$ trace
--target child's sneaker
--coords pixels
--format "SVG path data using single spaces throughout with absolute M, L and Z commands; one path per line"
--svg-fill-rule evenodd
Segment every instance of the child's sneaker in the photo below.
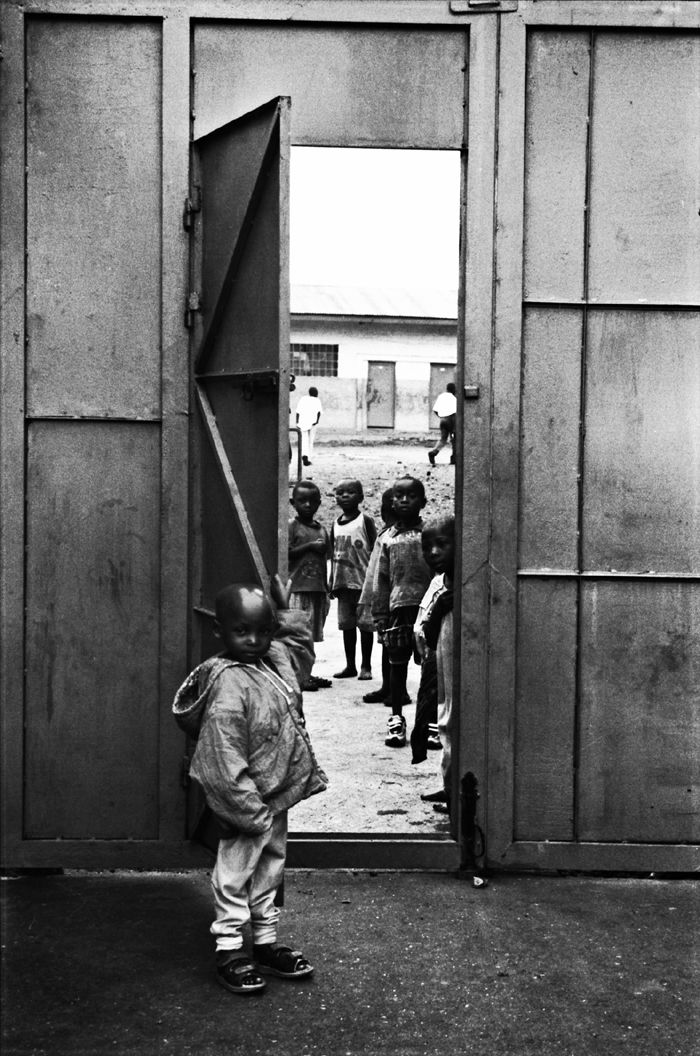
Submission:
M 437 724 L 430 724 L 428 729 L 427 748 L 431 750 L 442 750 L 442 744 L 439 735 Z
M 388 721 L 387 728 L 387 735 L 385 739 L 385 745 L 392 747 L 402 747 L 406 745 L 406 723 L 404 718 L 393 714 Z

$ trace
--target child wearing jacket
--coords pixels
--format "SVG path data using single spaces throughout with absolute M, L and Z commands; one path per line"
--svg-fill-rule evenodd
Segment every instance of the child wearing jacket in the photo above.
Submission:
M 211 929 L 216 941 L 216 979 L 231 992 L 248 995 L 265 989 L 264 973 L 294 980 L 312 974 L 313 968 L 301 952 L 277 943 L 278 908 L 274 898 L 283 881 L 287 835 L 287 812 L 290 807 L 327 787 L 327 778 L 315 759 L 301 711 L 301 686 L 308 677 L 315 658 L 307 614 L 288 611 L 288 592 L 276 575 L 270 588 L 278 613 L 258 585 L 232 584 L 217 595 L 215 632 L 225 646 L 223 652 L 195 668 L 178 691 L 172 708 L 178 723 L 197 743 L 189 773 L 200 785 L 222 832 L 212 879 L 216 913 Z M 244 955 L 242 929 L 250 921 L 252 926 L 253 956 Z

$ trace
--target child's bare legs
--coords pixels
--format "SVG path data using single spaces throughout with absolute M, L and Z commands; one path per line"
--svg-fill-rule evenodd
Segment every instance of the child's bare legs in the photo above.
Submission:
M 404 747 L 406 743 L 406 723 L 402 713 L 406 695 L 406 686 L 408 667 L 408 662 L 392 660 L 390 668 L 390 700 L 392 712 L 387 725 L 387 733 L 385 739 L 385 744 L 390 747 Z
M 402 717 L 403 711 L 403 707 L 406 697 L 406 690 L 408 667 L 408 662 L 404 663 L 392 664 L 390 668 L 390 695 L 392 714 Z
M 390 667 L 387 649 L 382 644 L 381 656 L 382 683 L 380 689 L 371 692 L 363 696 L 363 701 L 367 703 L 382 703 L 387 701 L 390 696 Z
M 343 630 L 343 643 L 346 661 L 345 668 L 333 676 L 337 678 L 354 677 L 357 675 L 357 671 L 355 659 L 357 639 L 357 630 L 354 628 Z
M 359 677 L 360 680 L 367 680 L 371 679 L 371 658 L 374 636 L 372 631 L 362 631 L 361 629 L 360 633 L 361 667 Z

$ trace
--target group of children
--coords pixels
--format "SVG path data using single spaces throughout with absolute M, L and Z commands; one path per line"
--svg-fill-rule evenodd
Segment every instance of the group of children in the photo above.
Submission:
M 454 518 L 444 518 L 425 527 L 421 516 L 427 501 L 422 481 L 405 475 L 382 495 L 382 527 L 378 533 L 373 519 L 359 508 L 365 497 L 359 480 L 341 480 L 334 491 L 340 513 L 328 533 L 316 518 L 322 497 L 315 483 L 305 479 L 295 484 L 291 500 L 295 514 L 289 530 L 290 579 L 286 587 L 274 576 L 269 596 L 253 584 L 232 584 L 217 595 L 215 631 L 225 648 L 192 671 L 177 693 L 172 709 L 179 724 L 196 743 L 189 773 L 201 786 L 219 830 L 217 858 L 212 878 L 216 915 L 211 931 L 216 941 L 218 982 L 233 993 L 250 994 L 264 990 L 266 973 L 293 980 L 310 976 L 314 969 L 302 952 L 277 942 L 278 901 L 286 858 L 287 812 L 292 805 L 327 788 L 327 778 L 314 756 L 303 717 L 302 692 L 330 683 L 312 677 L 313 641 L 321 641 L 331 597 L 337 598 L 339 628 L 343 633 L 345 667 L 333 677 L 371 679 L 371 658 L 375 631 L 382 646 L 382 687 L 362 698 L 369 702 L 381 700 L 391 707 L 384 744 L 394 748 L 406 745 L 407 672 L 412 658 L 422 665 L 412 740 L 413 763 L 425 760 L 432 727 L 437 726 L 441 743 L 443 788 L 422 797 L 449 813 L 452 670 L 452 579 L 454 568 Z M 253 956 L 243 953 L 243 928 L 252 924 Z M 360 637 L 360 668 L 356 667 L 357 633 Z
M 335 488 L 336 502 L 341 511 L 329 533 L 315 517 L 322 501 L 319 489 L 310 479 L 295 484 L 291 499 L 295 514 L 289 529 L 290 607 L 308 612 L 311 620 L 314 641 L 323 641 L 323 626 L 329 610 L 329 598 L 337 598 L 338 626 L 343 635 L 345 665 L 334 677 L 368 680 L 372 678 L 371 661 L 375 631 L 382 648 L 382 687 L 364 696 L 365 702 L 382 701 L 391 707 L 384 743 L 390 747 L 403 747 L 408 742 L 403 709 L 407 699 L 406 684 L 411 657 L 420 663 L 423 658 L 417 655 L 416 638 L 423 643 L 420 625 L 426 613 L 420 609 L 433 576 L 445 573 L 428 555 L 432 528 L 424 529 L 422 513 L 427 501 L 421 480 L 408 476 L 400 478 L 382 496 L 381 516 L 384 525 L 378 533 L 373 519 L 359 508 L 365 497 L 360 480 L 344 479 Z M 303 689 L 318 689 L 320 680 L 311 675 Z M 360 644 L 360 664 L 358 673 L 356 658 L 358 633 Z M 422 697 L 430 694 L 432 682 L 427 682 Z M 428 724 L 433 727 L 433 746 L 437 731 L 437 723 Z M 330 575 L 327 579 L 326 559 L 330 559 Z

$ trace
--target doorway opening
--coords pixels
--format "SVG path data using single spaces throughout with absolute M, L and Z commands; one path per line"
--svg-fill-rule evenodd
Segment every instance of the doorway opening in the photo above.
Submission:
M 456 367 L 460 204 L 460 153 L 453 151 L 292 147 L 290 196 L 291 370 L 295 377 L 290 399 L 290 491 L 299 478 L 314 480 L 322 496 L 317 518 L 328 531 L 339 514 L 334 489 L 340 478 L 360 479 L 365 496 L 360 508 L 381 528 L 381 495 L 399 476 L 412 475 L 424 483 L 427 501 L 423 521 L 454 513 L 454 468 L 449 445 L 430 463 L 427 453 L 436 443 L 434 405 L 441 379 L 453 380 Z M 333 678 L 345 665 L 342 631 L 338 629 L 337 603 L 333 600 L 316 653 L 315 675 L 331 684 L 304 695 L 305 713 L 314 748 L 331 781 L 327 793 L 296 806 L 292 820 L 295 835 L 346 834 L 449 838 L 449 822 L 420 797 L 441 787 L 440 750 L 430 749 L 426 760 L 413 765 L 411 747 L 394 748 L 384 744 L 390 708 L 362 699 L 381 687 L 381 647 L 375 636 L 371 660 L 372 680 Z M 322 408 L 310 455 L 303 464 L 296 427 L 296 407 L 314 389 Z M 411 703 L 404 711 L 409 736 L 414 724 L 421 668 L 410 662 L 407 688 Z M 356 666 L 360 669 L 359 635 Z

